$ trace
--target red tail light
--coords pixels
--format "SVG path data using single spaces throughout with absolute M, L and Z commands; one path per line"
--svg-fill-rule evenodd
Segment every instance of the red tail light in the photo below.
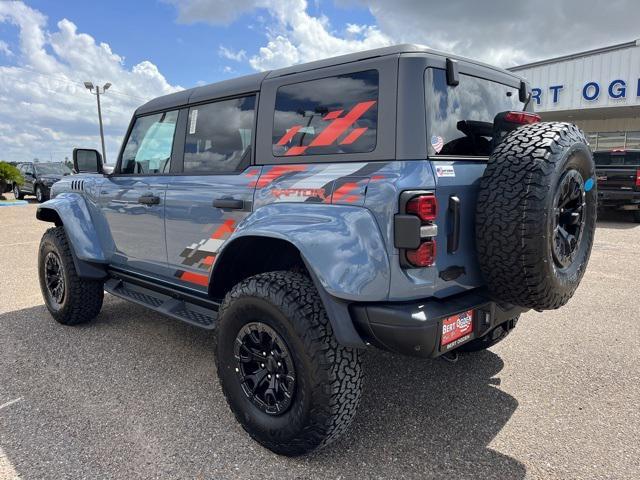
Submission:
M 636 176 L 635 185 L 636 187 L 640 187 L 640 169 L 637 169 L 636 172 Z
M 524 112 L 510 111 L 505 116 L 505 120 L 512 123 L 522 124 L 523 125 L 528 124 L 537 123 L 541 121 L 541 117 L 536 114 L 528 112 Z
M 416 267 L 427 267 L 434 264 L 436 256 L 436 244 L 434 240 L 429 240 L 421 243 L 421 245 L 416 249 L 406 251 L 406 260 L 412 265 Z
M 437 201 L 435 195 L 423 195 L 412 198 L 406 205 L 406 213 L 417 215 L 421 220 L 426 222 L 435 220 L 437 213 Z

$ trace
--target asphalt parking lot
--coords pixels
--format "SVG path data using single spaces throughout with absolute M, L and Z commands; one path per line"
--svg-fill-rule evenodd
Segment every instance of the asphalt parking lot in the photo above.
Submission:
M 311 456 L 294 459 L 278 457 L 253 442 L 235 422 L 218 387 L 212 355 L 212 334 L 107 296 L 101 315 L 90 325 L 66 328 L 53 322 L 44 308 L 37 281 L 36 258 L 39 238 L 48 225 L 35 221 L 35 205 L 0 208 L 0 479 L 123 478 L 371 478 L 628 479 L 640 477 L 640 321 L 640 276 L 638 272 L 640 226 L 620 216 L 600 220 L 590 266 L 582 285 L 567 307 L 553 312 L 525 314 L 511 337 L 489 351 L 462 357 L 456 364 L 405 358 L 373 350 L 365 358 L 365 394 L 357 417 L 349 433 L 334 445 Z

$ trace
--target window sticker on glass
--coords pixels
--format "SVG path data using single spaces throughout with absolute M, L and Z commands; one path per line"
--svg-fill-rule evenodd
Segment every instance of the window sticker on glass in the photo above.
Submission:
M 429 154 L 433 156 L 489 156 L 493 148 L 493 124 L 495 116 L 500 112 L 513 110 L 521 111 L 525 105 L 519 100 L 518 89 L 493 81 L 460 73 L 459 84 L 455 86 L 447 85 L 445 69 L 428 68 L 425 73 L 426 105 L 427 121 L 429 133 L 428 137 L 430 146 Z
M 431 143 L 436 153 L 439 153 L 442 149 L 444 145 L 443 137 L 435 135 L 431 137 Z
M 191 112 L 191 117 L 190 121 L 189 134 L 191 135 L 195 134 L 196 130 L 198 111 L 197 109 L 192 109 Z
M 218 101 L 191 108 L 190 112 L 188 130 L 185 140 L 183 172 L 188 173 L 198 173 L 219 174 L 235 172 L 244 168 L 250 161 L 250 156 L 255 106 L 255 95 L 251 96 Z

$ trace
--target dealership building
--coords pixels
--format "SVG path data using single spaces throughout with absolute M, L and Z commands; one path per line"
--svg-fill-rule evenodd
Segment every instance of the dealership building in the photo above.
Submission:
M 593 150 L 606 150 L 618 148 L 640 148 L 640 40 L 634 41 L 514 67 L 509 69 L 525 78 L 531 83 L 533 108 L 546 121 L 558 120 L 575 123 L 587 133 Z

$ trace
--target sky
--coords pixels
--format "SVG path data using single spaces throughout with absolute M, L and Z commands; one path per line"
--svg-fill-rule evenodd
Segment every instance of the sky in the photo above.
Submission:
M 538 0 L 534 2 L 521 0 L 391 0 L 137 0 L 92 2 L 72 0 L 0 0 L 0 161 L 60 161 L 71 156 L 73 147 L 100 148 L 96 100 L 83 85 L 84 80 L 101 85 L 109 81 L 113 86 L 101 97 L 108 163 L 114 162 L 133 111 L 146 100 L 186 88 L 294 64 L 404 42 L 417 43 L 505 67 L 640 38 L 640 2 L 636 0 Z

